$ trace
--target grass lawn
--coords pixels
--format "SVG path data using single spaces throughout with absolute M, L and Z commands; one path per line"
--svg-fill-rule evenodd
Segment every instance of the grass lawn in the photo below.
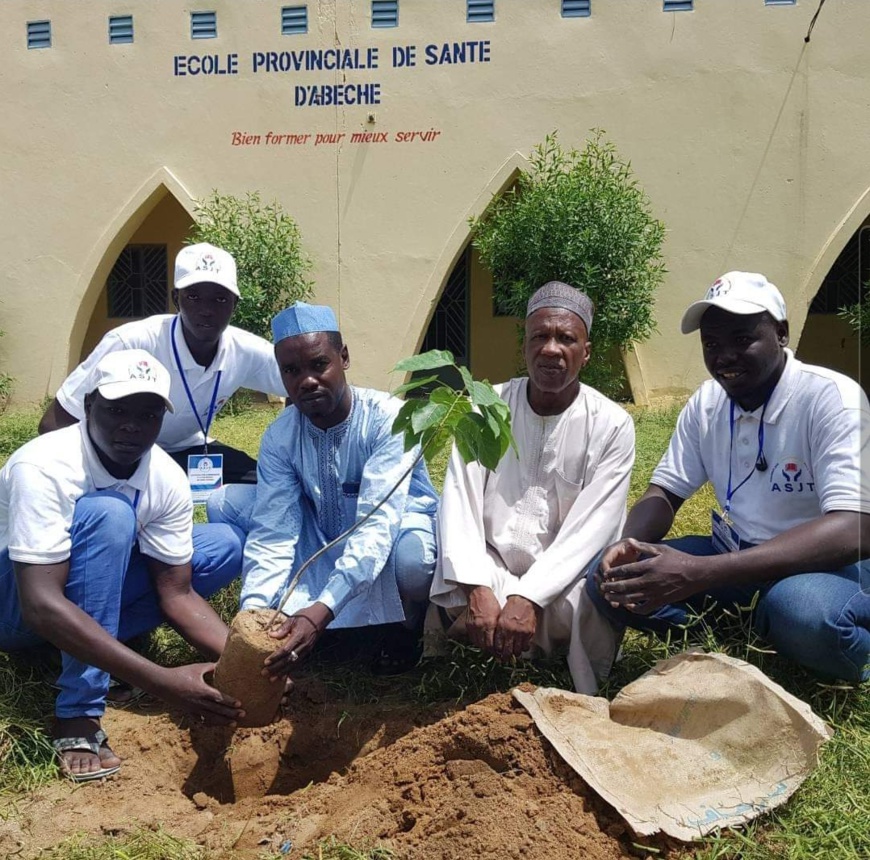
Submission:
M 805 700 L 837 730 L 833 739 L 823 748 L 820 766 L 787 804 L 739 832 L 729 832 L 687 848 L 685 855 L 703 860 L 772 860 L 776 858 L 848 860 L 870 859 L 870 684 L 857 689 L 818 683 L 798 667 L 784 662 L 747 636 L 740 619 L 734 619 L 731 630 L 715 634 L 704 626 L 667 643 L 637 634 L 627 636 L 623 655 L 605 692 L 611 696 L 661 658 L 698 644 L 748 660 L 762 669 L 792 693 Z M 386 682 L 359 671 L 323 666 L 324 681 L 347 696 L 349 703 L 376 700 L 385 694 L 417 699 L 469 702 L 524 681 L 570 688 L 570 679 L 563 661 L 506 668 L 468 647 L 456 645 L 449 656 L 425 661 L 415 672 Z M 15 815 L 16 798 L 57 776 L 57 768 L 44 730 L 52 710 L 53 692 L 48 686 L 49 670 L 44 662 L 0 653 L 0 794 L 0 820 Z M 201 849 L 163 832 L 140 831 L 122 839 L 91 842 L 75 836 L 45 855 L 56 860 L 158 860 L 207 860 Z M 632 409 L 637 429 L 637 458 L 631 491 L 632 501 L 642 492 L 670 436 L 678 412 L 675 408 L 661 411 Z M 225 442 L 256 453 L 259 437 L 275 413 L 264 407 L 218 418 L 215 434 Z M 0 464 L 23 442 L 34 435 L 39 414 L 36 410 L 24 410 L 0 416 Z M 672 534 L 708 533 L 712 493 L 707 489 L 681 507 Z M 193 655 L 176 634 L 161 628 L 145 646 L 150 657 L 168 664 L 191 660 Z M 385 860 L 392 855 L 382 849 L 360 853 L 348 845 L 326 841 L 313 856 L 323 860 Z M 228 588 L 215 602 L 225 618 L 234 614 L 237 591 Z M 430 464 L 434 481 L 441 486 L 445 461 Z

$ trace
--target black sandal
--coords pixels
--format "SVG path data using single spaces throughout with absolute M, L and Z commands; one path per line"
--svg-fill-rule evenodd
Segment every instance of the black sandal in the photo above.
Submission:
M 420 626 L 409 628 L 402 623 L 393 623 L 385 632 L 379 652 L 371 664 L 371 671 L 374 676 L 390 676 L 403 674 L 415 668 L 419 662 L 423 652 L 422 630 Z

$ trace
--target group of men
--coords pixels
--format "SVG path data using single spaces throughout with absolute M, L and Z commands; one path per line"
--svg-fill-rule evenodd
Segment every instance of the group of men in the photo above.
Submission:
M 306 571 L 288 601 L 263 673 L 280 682 L 305 658 L 326 629 L 389 625 L 375 669 L 398 672 L 417 661 L 422 620 L 431 599 L 454 634 L 505 660 L 564 645 L 576 690 L 593 695 L 610 670 L 627 625 L 662 634 L 723 608 L 753 606 L 752 626 L 773 648 L 824 678 L 859 682 L 870 677 L 870 444 L 870 410 L 859 384 L 837 373 L 799 362 L 788 348 L 786 308 L 778 289 L 757 273 L 729 272 L 685 312 L 682 332 L 699 331 L 709 379 L 690 399 L 648 490 L 625 517 L 634 455 L 634 424 L 626 411 L 580 380 L 591 351 L 594 306 L 584 293 L 559 281 L 545 284 L 529 300 L 523 353 L 528 374 L 496 388 L 510 408 L 515 443 L 494 471 L 452 455 L 440 500 L 423 464 L 391 429 L 402 403 L 388 394 L 348 384 L 349 353 L 331 308 L 297 302 L 272 320 L 273 344 L 228 325 L 239 298 L 234 260 L 222 249 L 200 243 L 178 253 L 172 297 L 179 313 L 132 322 L 110 332 L 64 383 L 40 422 L 40 436 L 20 448 L 0 471 L 0 650 L 13 651 L 51 642 L 63 654 L 53 740 L 66 776 L 79 781 L 108 776 L 121 766 L 101 726 L 111 679 L 118 678 L 210 723 L 234 724 L 245 708 L 206 683 L 212 662 L 171 669 L 157 666 L 123 644 L 166 620 L 210 662 L 220 656 L 228 630 L 205 598 L 242 574 L 241 608 L 276 607 L 295 573 L 310 556 L 335 541 Z M 222 405 L 241 387 L 287 396 L 288 405 L 263 434 L 258 460 L 210 438 L 210 425 Z M 663 541 L 681 504 L 709 480 L 721 509 L 712 511 L 711 534 Z M 191 489 L 204 456 L 222 486 L 207 499 L 208 524 L 194 525 Z

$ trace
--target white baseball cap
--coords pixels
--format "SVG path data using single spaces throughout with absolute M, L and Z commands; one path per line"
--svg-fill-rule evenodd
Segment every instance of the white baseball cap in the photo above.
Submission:
M 703 300 L 694 303 L 685 311 L 681 323 L 681 330 L 684 335 L 699 329 L 701 319 L 706 310 L 711 307 L 717 307 L 729 313 L 744 315 L 755 314 L 767 311 L 776 321 L 784 321 L 786 317 L 786 306 L 780 291 L 761 274 L 737 271 L 731 271 L 720 277 L 709 287 Z
M 180 290 L 199 283 L 214 283 L 227 289 L 235 295 L 240 296 L 237 281 L 237 268 L 234 258 L 226 251 L 208 243 L 200 243 L 184 247 L 177 255 L 175 264 L 174 287 Z
M 97 390 L 106 400 L 115 400 L 135 394 L 146 393 L 159 395 L 165 402 L 169 412 L 174 412 L 174 407 L 169 397 L 170 389 L 170 375 L 164 366 L 147 351 L 140 349 L 128 349 L 107 354 L 97 364 L 91 373 L 89 391 Z

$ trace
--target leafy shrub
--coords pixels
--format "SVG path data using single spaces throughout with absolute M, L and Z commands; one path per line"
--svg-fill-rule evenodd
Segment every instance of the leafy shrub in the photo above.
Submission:
M 196 222 L 189 237 L 191 242 L 209 242 L 231 253 L 236 260 L 241 298 L 233 318 L 233 324 L 269 339 L 270 322 L 273 316 L 292 302 L 310 297 L 313 286 L 306 276 L 311 264 L 302 249 L 300 232 L 293 218 L 276 202 L 263 204 L 257 192 L 250 192 L 243 198 L 219 194 L 216 190 L 211 196 L 197 203 L 194 212 Z
M 666 226 L 651 214 L 650 201 L 635 179 L 629 163 L 622 160 L 614 147 L 598 129 L 581 150 L 564 151 L 554 132 L 530 153 L 530 172 L 521 174 L 514 186 L 496 198 L 481 217 L 471 222 L 475 244 L 482 262 L 493 274 L 495 300 L 501 312 L 524 319 L 526 303 L 534 291 L 549 280 L 561 280 L 586 292 L 597 306 L 593 326 L 594 355 L 583 378 L 596 374 L 600 386 L 607 388 L 607 377 L 621 371 L 618 350 L 647 339 L 654 330 L 653 305 L 655 293 L 665 274 L 662 249 Z
M 870 285 L 866 285 L 861 301 L 851 306 L 841 308 L 837 315 L 850 325 L 858 337 L 862 346 L 870 346 Z

